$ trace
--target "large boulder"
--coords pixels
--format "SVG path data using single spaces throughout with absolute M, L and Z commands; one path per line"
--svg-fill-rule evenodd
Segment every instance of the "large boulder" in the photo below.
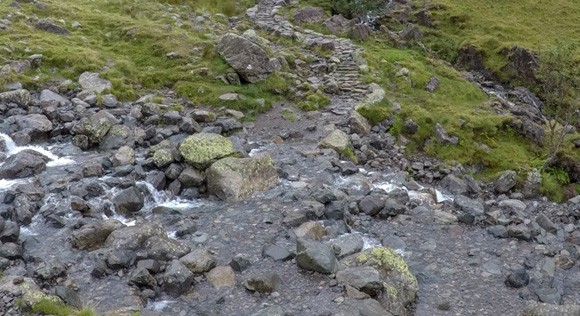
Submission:
M 356 163 L 358 162 L 356 155 L 355 155 L 353 147 L 347 134 L 337 128 L 325 138 L 318 144 L 319 147 L 324 148 L 328 148 L 333 149 L 343 156 L 351 160 Z
M 540 67 L 540 62 L 537 56 L 532 52 L 519 46 L 514 46 L 510 48 L 502 50 L 502 54 L 508 59 L 508 63 L 500 70 L 511 77 L 524 82 L 535 83 L 536 81 L 535 71 Z
M 123 190 L 113 197 L 113 203 L 117 212 L 125 215 L 129 215 L 133 213 L 138 212 L 144 205 L 144 197 L 140 190 L 134 186 L 132 186 Z
M 91 143 L 96 144 L 100 143 L 108 133 L 112 126 L 121 122 L 113 115 L 106 110 L 102 110 L 89 117 L 84 117 L 75 124 L 71 131 L 73 134 L 80 135 L 86 135 Z
M 8 157 L 0 167 L 0 179 L 11 179 L 31 177 L 40 173 L 46 169 L 46 159 L 43 155 L 31 150 L 25 150 Z
M 506 193 L 508 192 L 516 185 L 517 181 L 517 174 L 516 172 L 511 170 L 506 170 L 508 171 L 504 171 L 494 183 L 494 188 L 496 192 L 501 193 Z
M 294 21 L 300 23 L 317 23 L 323 21 L 325 17 L 325 13 L 323 9 L 319 7 L 304 7 L 296 10 L 296 11 L 293 17 Z
M 233 141 L 218 134 L 208 133 L 197 133 L 186 138 L 179 147 L 179 151 L 186 162 L 198 169 L 205 169 L 217 160 L 230 156 L 236 153 Z
M 170 295 L 176 297 L 185 293 L 192 289 L 193 289 L 194 277 L 193 273 L 182 263 L 178 260 L 173 260 L 168 266 L 163 274 L 158 277 L 159 284 L 164 291 Z
M 30 92 L 27 90 L 21 89 L 16 90 L 4 92 L 0 93 L 0 104 L 14 103 L 22 107 L 28 107 L 32 99 Z
M 276 185 L 278 178 L 278 174 L 270 155 L 260 155 L 262 156 L 247 158 L 225 158 L 218 161 L 211 165 L 206 172 L 208 192 L 215 195 L 224 200 L 237 199 L 248 196 L 256 192 L 264 191 Z
M 112 89 L 112 85 L 110 81 L 100 78 L 100 75 L 97 73 L 85 72 L 80 75 L 78 82 L 84 90 L 97 93 L 101 93 L 107 89 Z
M 417 298 L 418 290 L 418 282 L 414 275 L 410 272 L 408 267 L 404 260 L 392 249 L 384 247 L 378 247 L 347 257 L 341 261 L 341 266 L 353 268 L 356 267 L 371 267 L 376 270 L 370 271 L 369 269 L 369 275 L 361 275 L 366 270 L 346 270 L 348 273 L 343 272 L 341 276 L 341 282 L 349 284 L 354 287 L 362 290 L 376 298 L 387 311 L 394 315 L 410 315 L 409 308 Z M 381 289 L 377 283 L 374 275 L 375 271 L 379 272 Z
M 326 274 L 335 273 L 339 268 L 339 263 L 335 256 L 335 255 L 331 248 L 327 245 L 317 241 L 298 239 L 296 250 L 297 252 L 296 261 L 299 267 L 303 269 Z
M 45 135 L 53 129 L 53 125 L 49 119 L 45 115 L 39 114 L 30 114 L 25 116 L 16 118 L 16 122 L 20 131 L 24 131 L 33 138 Z
M 219 55 L 246 81 L 252 83 L 258 82 L 264 80 L 275 71 L 265 50 L 247 38 L 230 33 L 225 35 L 221 40 L 217 48 Z
M 69 100 L 59 94 L 56 93 L 50 90 L 44 89 L 46 90 L 42 90 L 39 98 L 41 102 L 51 103 L 55 103 L 59 105 L 67 105 L 71 103 Z
M 118 229 L 109 234 L 105 242 L 104 246 L 112 250 L 135 250 L 142 249 L 146 241 L 153 236 L 166 237 L 166 232 L 161 224 L 153 222 L 139 222 L 134 226 L 129 226 Z
M 87 250 L 93 250 L 99 248 L 106 240 L 109 235 L 114 231 L 125 226 L 119 221 L 112 219 L 107 220 L 94 222 L 83 226 L 79 229 L 72 232 L 72 245 L 78 249 Z

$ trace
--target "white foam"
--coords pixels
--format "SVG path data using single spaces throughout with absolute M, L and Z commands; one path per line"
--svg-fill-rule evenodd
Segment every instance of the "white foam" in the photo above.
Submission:
M 147 308 L 149 309 L 153 309 L 155 311 L 161 311 L 166 308 L 175 301 L 163 300 L 161 301 L 155 302 L 151 302 L 147 304 Z
M 387 193 L 399 188 L 406 190 L 407 189 L 403 187 L 389 182 L 383 182 L 379 183 L 373 184 L 373 188 L 375 189 L 379 189 L 384 191 Z
M 363 242 L 363 250 L 366 250 L 379 247 L 381 246 L 381 244 L 378 240 L 371 238 L 367 236 L 362 236 Z
M 0 191 L 9 189 L 13 186 L 17 184 L 27 183 L 27 180 L 19 179 L 10 180 L 8 179 L 0 179 Z
M 453 197 L 448 195 L 444 194 L 441 192 L 437 190 L 435 190 L 436 196 L 436 201 L 437 203 L 441 203 L 445 201 L 453 201 Z
M 8 157 L 14 155 L 25 150 L 31 150 L 41 154 L 51 160 L 47 163 L 47 167 L 51 167 L 67 165 L 75 163 L 75 161 L 67 157 L 59 157 L 43 147 L 30 145 L 28 146 L 17 146 L 11 137 L 0 132 L 0 136 L 4 141 Z

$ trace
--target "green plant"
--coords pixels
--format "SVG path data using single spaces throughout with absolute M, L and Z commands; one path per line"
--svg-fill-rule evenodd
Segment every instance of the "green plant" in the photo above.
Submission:
M 63 316 L 96 316 L 95 312 L 89 309 L 78 310 L 68 306 L 63 303 L 57 303 L 52 300 L 48 299 L 43 299 L 37 303 L 32 306 L 32 313 L 41 313 L 46 315 Z

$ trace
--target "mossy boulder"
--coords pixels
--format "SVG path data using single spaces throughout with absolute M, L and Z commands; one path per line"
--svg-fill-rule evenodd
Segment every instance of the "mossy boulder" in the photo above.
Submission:
M 224 200 L 233 200 L 248 196 L 254 193 L 266 190 L 274 186 L 278 180 L 278 176 L 277 171 L 269 154 L 256 157 L 248 158 L 235 158 L 231 157 L 222 159 L 211 165 L 206 172 L 207 184 L 209 193 L 213 194 Z
M 378 300 L 385 309 L 395 315 L 410 315 L 409 307 L 416 301 L 418 290 L 418 283 L 416 278 L 410 271 L 408 266 L 402 257 L 397 254 L 393 249 L 385 247 L 378 247 L 356 254 L 352 255 L 341 260 L 341 266 L 346 268 L 365 266 L 373 267 L 379 273 L 382 284 L 382 289 L 378 291 L 374 289 L 377 294 L 374 298 Z
M 358 160 L 354 152 L 354 149 L 351 143 L 348 135 L 340 130 L 336 129 L 325 138 L 319 143 L 319 147 L 324 148 L 328 148 L 333 149 L 343 156 L 349 159 L 355 163 L 358 163 Z
M 19 90 L 9 91 L 0 93 L 0 103 L 14 103 L 20 106 L 24 107 L 28 107 L 32 99 L 30 92 L 28 90 L 20 89 Z
M 383 89 L 378 85 L 374 83 L 369 86 L 369 89 L 372 91 L 366 97 L 355 106 L 355 110 L 357 110 L 357 111 L 362 108 L 366 108 L 379 103 L 382 102 L 386 95 L 386 93 L 384 89 Z
M 218 134 L 208 133 L 197 133 L 186 138 L 180 146 L 179 151 L 186 162 L 188 163 L 197 169 L 203 170 L 210 166 L 214 162 L 222 158 L 234 155 L 236 152 L 233 142 L 229 139 Z

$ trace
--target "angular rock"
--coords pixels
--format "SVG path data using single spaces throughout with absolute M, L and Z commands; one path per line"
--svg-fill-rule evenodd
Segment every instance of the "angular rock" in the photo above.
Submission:
M 366 196 L 360 200 L 358 206 L 359 206 L 359 210 L 364 213 L 371 216 L 377 215 L 383 208 L 385 204 L 385 201 L 379 196 L 369 195 L 371 196 Z
M 536 221 L 538 225 L 547 231 L 553 234 L 557 233 L 558 228 L 546 215 L 542 214 L 541 214 L 536 217 Z
M 310 221 L 302 224 L 298 227 L 293 230 L 293 231 L 297 238 L 300 238 L 314 240 L 319 240 L 326 236 L 326 231 L 324 227 L 319 222 L 315 221 Z
M 150 237 L 155 236 L 166 237 L 166 232 L 161 224 L 153 222 L 139 222 L 134 226 L 123 227 L 112 232 L 107 238 L 104 245 L 108 248 L 113 249 L 136 250 L 142 249 L 145 243 Z
M 111 161 L 114 167 L 133 165 L 135 162 L 135 153 L 133 149 L 127 146 L 123 146 L 117 150 L 111 159 Z
M 31 150 L 25 150 L 8 157 L 0 166 L 0 179 L 10 179 L 25 178 L 37 175 L 44 171 L 46 168 L 46 159 L 43 155 Z
M 208 133 L 197 133 L 186 138 L 180 146 L 179 151 L 187 163 L 198 169 L 203 170 L 210 166 L 213 162 L 222 158 L 230 156 L 236 153 L 234 145 L 232 141 L 218 134 Z
M 14 103 L 22 107 L 27 108 L 32 100 L 32 96 L 28 90 L 20 89 L 4 92 L 0 92 L 0 104 L 5 103 L 3 104 Z
M 425 89 L 429 92 L 433 93 L 438 88 L 440 84 L 440 80 L 436 77 L 434 76 L 430 78 L 427 84 Z
M 338 129 L 335 129 L 325 138 L 318 144 L 319 147 L 324 148 L 328 148 L 333 149 L 339 153 L 349 159 L 353 160 L 353 162 L 357 163 L 356 158 L 354 155 L 353 147 L 347 134 L 342 131 Z
M 325 14 L 323 9 L 319 7 L 302 7 L 297 10 L 294 14 L 293 18 L 295 22 L 302 23 L 316 23 L 320 22 L 325 18 Z
M 129 274 L 128 279 L 129 279 L 128 283 L 134 285 L 141 287 L 153 288 L 157 285 L 157 281 L 150 273 L 147 269 L 140 267 L 138 267 L 135 269 Z
M 261 81 L 265 79 L 275 71 L 271 64 L 270 59 L 265 50 L 250 40 L 244 37 L 230 33 L 223 36 L 217 47 L 217 50 L 221 57 L 247 82 L 254 83 Z
M 370 133 L 372 127 L 367 119 L 356 111 L 352 111 L 350 116 L 349 119 L 349 125 L 352 131 L 362 136 L 362 135 L 366 135 Z
M 510 212 L 520 212 L 524 211 L 527 207 L 525 203 L 519 200 L 513 199 L 506 199 L 508 200 L 503 200 L 498 203 L 498 206 L 504 210 Z
M 255 274 L 247 278 L 244 282 L 244 286 L 246 289 L 260 293 L 270 293 L 276 291 L 279 286 L 281 282 L 281 278 L 277 274 L 273 273 L 262 273 L 258 274 Z
M 517 181 L 517 174 L 515 171 L 507 170 L 509 171 L 504 171 L 500 176 L 494 183 L 494 188 L 496 192 L 501 193 L 506 193 L 510 191 L 515 185 Z
M 100 75 L 97 73 L 85 72 L 80 75 L 78 82 L 84 90 L 96 93 L 101 93 L 107 89 L 112 89 L 112 85 L 110 81 L 100 78 Z
M 336 255 L 339 259 L 353 254 L 362 251 L 364 245 L 364 241 L 361 235 L 357 233 L 351 234 L 345 234 L 333 239 L 328 243 L 331 247 Z
M 435 127 L 435 135 L 437 140 L 440 144 L 449 145 L 458 145 L 459 141 L 458 137 L 454 136 L 450 136 L 447 132 L 443 127 L 443 126 L 438 123 L 437 123 Z
M 140 190 L 136 186 L 132 186 L 123 190 L 114 196 L 113 203 L 117 212 L 124 215 L 129 215 L 133 213 L 138 212 L 144 205 L 144 197 Z
M 538 170 L 534 168 L 529 172 L 523 185 L 522 192 L 525 198 L 534 198 L 539 196 L 541 187 L 542 180 L 542 176 Z
M 83 226 L 77 230 L 72 232 L 72 245 L 76 248 L 83 250 L 93 250 L 99 248 L 106 240 L 109 235 L 114 231 L 125 226 L 121 222 L 111 219 L 102 221 L 98 221 Z
M 192 272 L 183 264 L 178 260 L 173 260 L 168 266 L 163 274 L 159 276 L 158 280 L 162 289 L 167 293 L 172 296 L 176 297 L 188 292 L 193 288 L 194 276 Z
M 229 266 L 218 266 L 209 271 L 206 277 L 208 281 L 213 287 L 218 289 L 223 287 L 232 288 L 235 286 L 235 274 L 233 269 Z
M 269 245 L 265 245 L 262 251 L 262 256 L 271 258 L 275 261 L 284 261 L 292 259 L 293 255 L 292 253 L 285 248 L 281 246 L 273 244 Z
M 35 27 L 38 29 L 51 33 L 61 35 L 69 35 L 70 33 L 67 29 L 56 24 L 52 21 L 48 19 L 41 19 L 36 22 Z
M 334 273 L 339 269 L 339 264 L 331 248 L 328 246 L 320 242 L 301 239 L 297 239 L 297 252 L 296 261 L 299 267 L 304 269 L 326 274 Z
M 189 253 L 191 249 L 188 245 L 182 242 L 172 239 L 165 237 L 153 236 L 145 242 L 144 247 L 147 252 L 147 257 L 151 259 L 163 261 L 169 261 L 173 259 L 178 259 Z
M 459 195 L 467 193 L 468 189 L 466 182 L 452 174 L 450 174 L 441 180 L 440 184 L 445 190 L 454 195 Z
M 207 250 L 202 248 L 198 248 L 183 257 L 179 259 L 191 272 L 195 273 L 199 273 L 208 272 L 216 266 L 216 258 Z
M 245 197 L 257 192 L 266 190 L 276 185 L 278 181 L 278 173 L 269 155 L 260 155 L 260 156 L 248 158 L 224 158 L 214 163 L 206 170 L 207 186 L 208 192 L 224 200 L 233 200 Z
M 469 224 L 473 223 L 476 220 L 481 218 L 484 214 L 485 209 L 484 205 L 480 202 L 461 195 L 458 195 L 454 200 L 454 205 L 460 210 L 465 213 L 461 217 L 460 215 L 460 220 Z
M 238 254 L 234 256 L 230 262 L 230 266 L 236 271 L 241 272 L 247 269 L 252 265 L 248 256 L 243 254 Z
M 521 269 L 519 270 L 514 272 L 508 275 L 506 279 L 505 284 L 509 287 L 516 288 L 520 288 L 529 284 L 530 279 L 529 275 L 525 269 Z
M 102 110 L 94 114 L 89 117 L 84 117 L 75 124 L 71 130 L 72 133 L 78 135 L 86 135 L 89 139 L 90 143 L 94 144 L 98 144 L 102 141 L 109 131 L 113 125 L 118 124 L 119 120 L 112 114 L 105 110 Z
M 53 125 L 51 121 L 44 115 L 40 114 L 30 114 L 25 116 L 17 118 L 17 124 L 21 131 L 25 132 L 27 134 L 32 138 L 45 136 L 53 129 Z
M 337 272 L 336 279 L 339 283 L 351 286 L 360 291 L 373 297 L 378 295 L 383 289 L 383 284 L 380 278 L 379 272 L 374 268 L 370 266 L 361 266 L 359 267 L 351 267 Z
M 39 98 L 41 102 L 47 102 L 49 103 L 54 102 L 59 105 L 66 105 L 71 103 L 69 100 L 62 96 L 50 90 L 44 89 L 46 90 L 42 90 Z

